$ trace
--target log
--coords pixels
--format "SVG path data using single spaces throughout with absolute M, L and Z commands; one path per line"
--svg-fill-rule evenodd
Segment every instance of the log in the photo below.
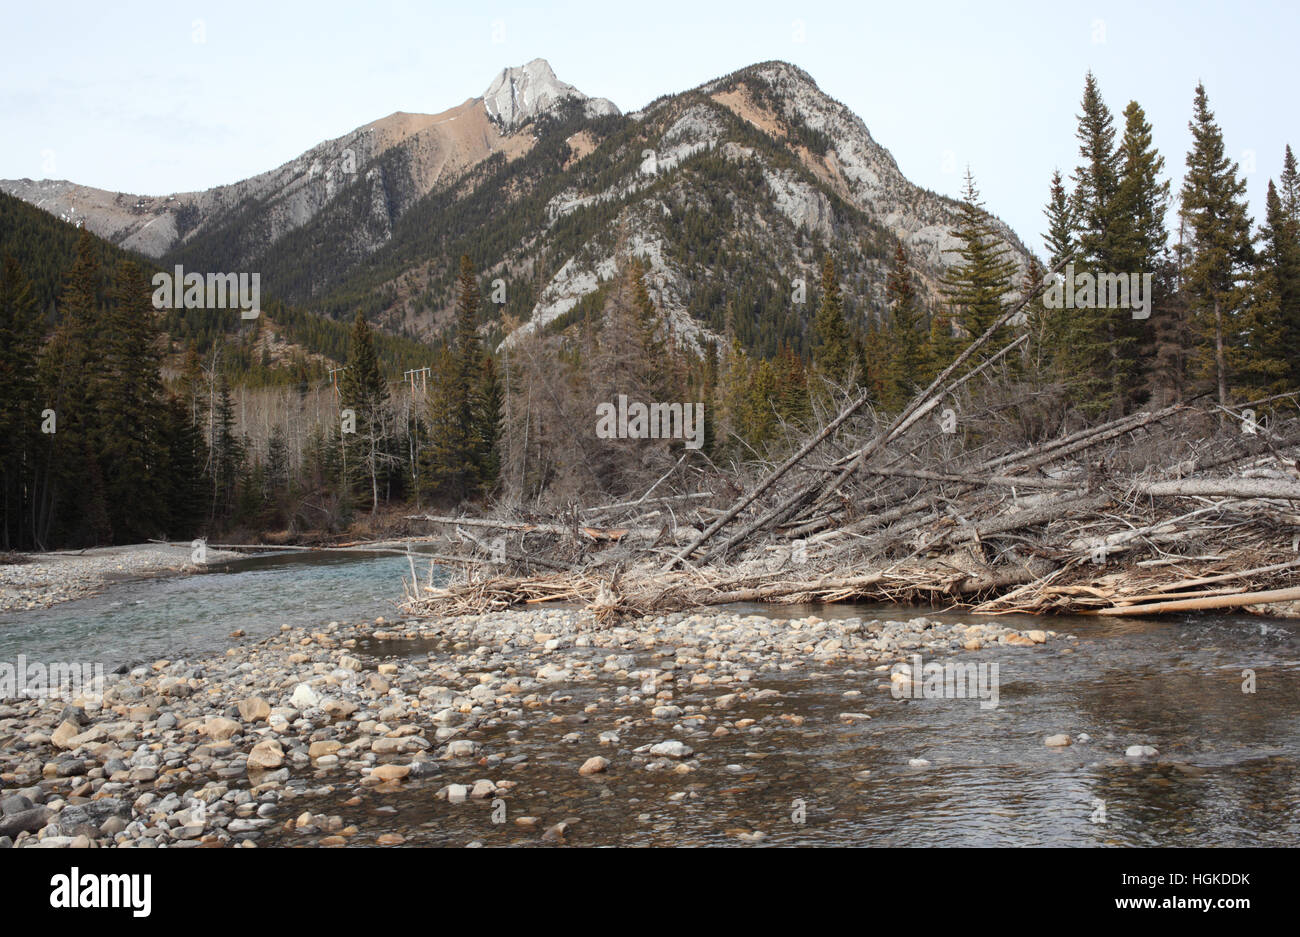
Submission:
M 1001 515 L 980 524 L 974 524 L 956 528 L 942 540 L 954 543 L 978 541 L 992 535 L 1044 523 L 1064 517 L 1087 512 L 1103 506 L 1111 500 L 1106 494 L 1056 501 L 1040 507 Z
M 879 468 L 866 467 L 862 470 L 867 474 L 888 477 L 905 477 L 937 481 L 960 482 L 983 486 L 992 486 L 1078 490 L 1086 484 L 1082 481 L 1075 481 L 1029 476 L 973 476 L 918 470 Z
M 1300 566 L 1300 559 L 1291 561 L 1206 577 L 1187 579 L 1172 583 L 1165 587 L 1166 590 L 1174 590 L 1244 578 L 1254 575 L 1260 575 Z
M 854 413 L 867 403 L 869 396 L 865 391 L 847 407 L 819 433 L 792 456 L 774 470 L 700 534 L 686 547 L 670 558 L 663 568 L 663 573 L 671 570 L 708 540 L 783 476 L 795 465 L 814 450 Z
M 1186 497 L 1191 496 L 1224 497 L 1244 499 L 1265 498 L 1300 500 L 1300 481 L 1284 479 L 1224 478 L 1220 479 L 1183 479 L 1150 483 L 1138 486 L 1138 491 L 1151 496 L 1167 496 Z
M 1261 604 L 1295 601 L 1300 601 L 1300 586 L 1267 591 L 1161 602 L 1145 605 L 1114 607 L 1083 611 L 1082 614 L 1091 614 L 1107 616 L 1138 616 L 1171 612 L 1240 607 Z

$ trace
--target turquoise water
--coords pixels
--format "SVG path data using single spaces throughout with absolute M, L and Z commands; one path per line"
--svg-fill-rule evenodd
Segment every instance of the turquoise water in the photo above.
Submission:
M 202 573 L 174 578 L 145 580 L 112 585 L 102 594 L 45 609 L 0 615 L 0 660 L 14 660 L 19 653 L 33 659 L 102 663 L 108 669 L 164 657 L 173 658 L 223 650 L 230 645 L 229 632 L 240 628 L 253 640 L 278 631 L 282 624 L 303 625 L 392 617 L 410 568 L 407 558 L 389 554 L 335 554 L 311 553 L 253 556 L 214 566 Z M 428 572 L 428 562 L 417 560 L 417 569 L 422 579 Z

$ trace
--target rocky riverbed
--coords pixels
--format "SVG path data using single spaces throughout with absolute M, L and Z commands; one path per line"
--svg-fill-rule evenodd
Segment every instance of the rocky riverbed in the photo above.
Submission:
M 1065 640 L 1053 632 L 931 620 L 781 619 L 723 611 L 652 617 L 602 629 L 586 612 L 547 608 L 449 619 L 291 629 L 258 643 L 238 643 L 222 656 L 199 660 L 163 660 L 106 678 L 102 693 L 84 692 L 75 699 L 9 699 L 0 704 L 0 844 L 22 847 L 101 846 L 253 846 L 261 843 L 396 844 L 421 838 L 384 803 L 423 786 L 431 802 L 492 810 L 481 822 L 500 825 L 507 814 L 518 842 L 562 842 L 581 816 L 515 816 L 509 805 L 526 795 L 533 763 L 576 779 L 636 775 L 681 781 L 680 799 L 689 799 L 700 775 L 728 779 L 751 770 L 720 754 L 737 740 L 791 733 L 784 743 L 797 749 L 806 717 L 780 710 L 781 686 L 793 675 L 848 678 L 836 725 L 865 724 L 880 707 L 895 705 L 891 667 L 921 653 L 929 661 L 987 647 L 1040 650 Z M 929 763 L 900 751 L 889 756 L 903 769 L 916 769 Z M 754 842 L 764 831 L 740 828 L 734 835 Z
M 190 547 L 159 544 L 133 545 L 90 549 L 76 553 L 39 553 L 22 555 L 25 562 L 0 564 L 0 612 L 42 608 L 90 595 L 115 582 L 195 571 Z M 207 550 L 205 560 L 210 563 L 238 558 L 239 554 L 227 551 Z

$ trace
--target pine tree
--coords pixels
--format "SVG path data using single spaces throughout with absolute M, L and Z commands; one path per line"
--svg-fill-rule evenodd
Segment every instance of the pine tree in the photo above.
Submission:
M 77 256 L 59 300 L 60 320 L 53 336 L 43 350 L 37 367 L 45 408 L 54 412 L 56 430 L 43 440 L 38 471 L 38 499 L 33 526 L 33 537 L 38 546 L 50 543 L 84 546 L 112 543 L 113 534 L 108 512 L 103 473 L 96 447 L 96 407 L 93 395 L 102 360 L 100 343 L 96 339 L 96 323 L 101 317 L 100 292 L 102 281 L 95 238 L 83 229 L 77 243 Z
M 1187 156 L 1187 173 L 1183 183 L 1181 211 L 1187 223 L 1189 251 L 1185 282 L 1192 318 L 1198 334 L 1198 362 L 1202 376 L 1212 380 L 1221 407 L 1229 404 L 1229 349 L 1241 342 L 1238 315 L 1243 299 L 1242 281 L 1252 258 L 1251 225 L 1244 199 L 1245 181 L 1237 177 L 1238 166 L 1224 155 L 1224 139 L 1211 111 L 1203 84 L 1197 83 L 1191 126 L 1194 146 Z
M 1128 271 L 1123 265 L 1129 226 L 1119 198 L 1121 157 L 1116 147 L 1113 115 L 1105 103 L 1094 75 L 1087 73 L 1077 132 L 1081 161 L 1074 173 L 1073 214 L 1077 229 L 1078 248 L 1073 273 L 1094 276 Z M 1119 415 L 1125 408 L 1133 385 L 1137 352 L 1136 343 L 1123 317 L 1132 318 L 1128 310 L 1109 309 L 1100 301 L 1091 309 L 1067 310 L 1064 343 L 1066 354 L 1064 370 L 1071 375 L 1071 400 L 1088 417 Z
M 970 341 L 983 335 L 1004 312 L 1004 296 L 1013 290 L 1012 278 L 1016 268 L 982 204 L 972 173 L 967 169 L 958 223 L 953 233 L 963 243 L 957 252 L 962 260 L 946 272 L 941 282 L 941 290 L 944 300 L 952 310 L 965 338 Z M 1003 326 L 993 338 L 990 351 L 995 352 L 1008 342 L 1009 327 Z
M 194 421 L 189 404 L 181 397 L 171 397 L 166 401 L 162 426 L 162 442 L 168 482 L 164 487 L 165 515 L 163 526 L 167 539 L 190 538 L 198 533 L 209 511 L 210 483 L 204 474 L 205 447 L 201 429 Z
M 1164 267 L 1168 236 L 1165 221 L 1170 199 L 1169 182 L 1160 179 L 1165 161 L 1152 144 L 1152 130 L 1139 103 L 1131 101 L 1125 110 L 1125 130 L 1118 149 L 1119 182 L 1116 194 L 1119 235 L 1118 251 L 1113 260 L 1117 271 L 1142 277 L 1152 275 L 1152 295 L 1148 297 L 1153 317 L 1170 293 L 1169 284 L 1160 274 Z M 1116 333 L 1120 340 L 1116 355 L 1117 389 L 1124 410 L 1131 409 L 1138 400 L 1140 389 L 1150 382 L 1150 374 L 1143 374 L 1139 357 L 1153 345 L 1154 333 L 1151 318 L 1137 319 L 1128 310 L 1118 309 L 1113 314 Z
M 101 337 L 101 370 L 94 381 L 97 410 L 97 443 L 104 474 L 110 522 L 119 542 L 135 542 L 162 534 L 166 523 L 166 487 L 178 480 L 161 474 L 165 463 L 164 428 L 164 401 L 159 371 L 160 356 L 149 282 L 138 265 L 129 260 L 120 266 L 111 305 Z
M 892 408 L 904 406 L 915 393 L 924 377 L 924 335 L 922 331 L 922 320 L 914 278 L 905 249 L 901 241 L 896 246 L 893 264 L 886 281 L 886 297 L 890 312 L 888 343 L 890 355 L 885 403 Z
M 1055 270 L 1063 261 L 1068 262 L 1078 252 L 1077 229 L 1074 202 L 1066 189 L 1060 169 L 1054 171 L 1051 181 L 1048 205 L 1044 212 L 1048 220 L 1048 231 L 1043 235 L 1049 254 L 1048 267 Z
M 431 396 L 429 413 L 431 441 L 423 475 L 430 492 L 457 502 L 478 496 L 491 480 L 486 473 L 491 470 L 490 455 L 484 448 L 488 432 L 483 423 L 484 407 L 476 402 L 483 399 L 484 363 L 485 352 L 478 335 L 480 293 L 475 269 L 468 256 L 462 256 L 457 286 L 456 314 L 452 347 L 440 352 L 435 372 L 436 390 Z
M 41 410 L 36 372 L 40 338 L 40 320 L 32 286 L 13 256 L 6 256 L 0 271 L 0 538 L 0 546 L 7 550 L 31 545 L 30 532 L 25 522 L 30 515 L 33 463 L 40 439 L 39 425 Z
M 501 385 L 498 379 L 496 364 L 491 355 L 484 351 L 480 360 L 479 371 L 473 387 L 473 442 L 480 484 L 484 491 L 490 490 L 496 483 L 500 474 L 502 422 L 505 402 Z
M 1284 330 L 1284 347 L 1289 359 L 1289 382 L 1294 387 L 1300 387 L 1300 177 L 1291 147 L 1286 145 L 1276 209 L 1270 206 L 1266 228 L 1263 234 L 1266 246 L 1266 264 L 1274 269 L 1279 310 Z
M 821 302 L 814 320 L 814 332 L 815 338 L 814 361 L 821 374 L 837 386 L 843 387 L 852 375 L 853 353 L 850 332 L 844 316 L 842 295 L 833 258 L 828 254 L 823 260 L 821 283 Z
M 1289 327 L 1294 320 L 1296 247 L 1289 222 L 1274 183 L 1270 179 L 1266 199 L 1266 222 L 1261 232 L 1263 246 L 1251 275 L 1250 296 L 1241 314 L 1242 345 L 1229 351 L 1230 364 L 1246 400 L 1252 401 L 1286 392 L 1296 355 L 1296 347 L 1287 343 Z
M 351 332 L 347 364 L 344 372 L 340 399 L 344 408 L 352 410 L 355 417 L 355 434 L 344 434 L 344 446 L 348 445 L 349 435 L 355 440 L 356 455 L 350 461 L 357 479 L 370 488 L 370 513 L 373 518 L 379 504 L 380 477 L 389 461 L 386 450 L 390 431 L 388 410 L 390 399 L 389 391 L 380 369 L 372 334 L 363 312 L 358 310 Z
M 245 470 L 246 454 L 241 438 L 236 434 L 234 408 L 230 386 L 224 372 L 218 378 L 211 422 L 212 436 L 210 441 L 211 459 L 210 475 L 213 486 L 212 508 L 214 520 L 226 521 L 232 518 L 236 512 L 238 487 Z
M 1031 339 L 1025 353 L 1036 363 L 1032 369 L 1042 380 L 1051 379 L 1066 383 L 1073 377 L 1070 365 L 1071 350 L 1068 343 L 1072 311 L 1049 307 L 1041 292 L 1026 305 L 1026 318 Z M 1075 258 L 1079 249 L 1073 199 L 1067 190 L 1059 168 L 1052 175 L 1047 206 L 1044 211 L 1049 229 L 1042 235 L 1048 252 L 1048 267 L 1058 272 Z M 1027 282 L 1022 286 L 1022 296 L 1031 293 L 1046 279 L 1046 271 L 1034 260 Z

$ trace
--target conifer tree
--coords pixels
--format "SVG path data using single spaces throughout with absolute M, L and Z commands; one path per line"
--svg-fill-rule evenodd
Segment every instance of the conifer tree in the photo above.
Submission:
M 164 488 L 165 510 L 163 527 L 167 539 L 181 539 L 193 537 L 198 533 L 208 513 L 210 490 L 204 472 L 205 447 L 201 428 L 194 422 L 189 404 L 181 396 L 169 397 L 164 406 L 165 417 L 162 423 L 162 442 L 168 482 Z
M 1152 316 L 1163 315 L 1162 306 L 1173 289 L 1164 274 L 1168 235 L 1165 221 L 1170 199 L 1169 182 L 1160 178 L 1165 162 L 1152 143 L 1152 130 L 1139 103 L 1131 101 L 1124 112 L 1125 128 L 1117 153 L 1119 165 L 1119 182 L 1116 194 L 1119 235 L 1118 251 L 1113 260 L 1116 271 L 1140 277 L 1151 276 L 1150 312 L 1147 318 L 1134 318 L 1130 310 L 1118 309 L 1112 313 L 1120 343 L 1116 353 L 1117 392 L 1124 410 L 1132 409 L 1142 388 L 1150 383 L 1150 374 L 1143 374 L 1140 359 L 1152 346 L 1154 339 Z
M 39 426 L 41 410 L 36 371 L 41 335 L 37 305 L 31 284 L 14 258 L 6 255 L 0 270 L 0 539 L 0 548 L 7 550 L 32 544 L 26 519 L 30 516 L 33 462 L 40 438 Z
M 166 515 L 166 487 L 177 479 L 161 475 L 165 464 L 164 423 L 166 418 L 159 367 L 160 357 L 150 285 L 139 265 L 130 260 L 121 265 L 101 338 L 101 369 L 94 382 L 97 408 L 98 453 L 102 462 L 110 521 L 119 542 L 135 542 L 162 534 Z
M 896 246 L 892 267 L 886 280 L 886 296 L 890 312 L 890 325 L 888 333 L 888 344 L 890 355 L 888 385 L 885 402 L 891 408 L 901 407 L 911 399 L 924 377 L 924 335 L 921 329 L 922 322 L 916 288 L 906 251 L 901 241 Z
M 1266 256 L 1264 262 L 1274 270 L 1279 311 L 1284 331 L 1283 347 L 1288 357 L 1289 382 L 1294 387 L 1300 387 L 1300 177 L 1291 147 L 1286 145 L 1280 186 L 1276 194 L 1276 206 L 1271 205 L 1275 196 L 1271 196 L 1264 234 Z M 1274 189 L 1270 181 L 1270 193 Z
M 388 463 L 387 445 L 390 429 L 388 407 L 391 395 L 380 369 L 370 328 L 363 312 L 358 309 L 351 333 L 346 369 L 343 374 L 341 401 L 343 408 L 352 410 L 355 416 L 355 434 L 343 434 L 344 446 L 349 444 L 348 436 L 355 440 L 356 456 L 350 461 L 358 477 L 370 490 L 370 513 L 373 518 L 379 504 L 380 478 Z
M 1263 246 L 1251 275 L 1250 296 L 1241 313 L 1241 345 L 1229 351 L 1230 364 L 1245 400 L 1252 401 L 1286 392 L 1297 352 L 1294 345 L 1288 345 L 1288 332 L 1294 316 L 1295 293 L 1294 272 L 1296 246 L 1293 241 L 1291 228 L 1274 183 L 1270 179 L 1266 199 L 1266 222 L 1261 232 Z
M 1074 275 L 1099 276 L 1128 271 L 1123 265 L 1130 227 L 1119 198 L 1121 158 L 1115 144 L 1114 117 L 1103 99 L 1095 77 L 1090 71 L 1086 76 L 1077 132 L 1081 162 L 1074 172 L 1073 214 L 1077 229 L 1078 248 L 1073 266 Z M 1107 308 L 1094 293 L 1094 307 L 1065 311 L 1064 347 L 1067 353 L 1064 370 L 1071 375 L 1071 401 L 1088 417 L 1118 416 L 1125 408 L 1134 379 L 1137 343 L 1122 318 L 1131 316 L 1130 311 Z
M 96 323 L 100 318 L 102 276 L 94 237 L 84 227 L 77 243 L 77 256 L 59 302 L 60 321 L 52 338 L 43 349 L 38 368 L 45 409 L 53 411 L 55 432 L 44 436 L 38 473 L 39 502 L 33 527 L 33 538 L 39 546 L 48 542 L 80 546 L 111 544 L 113 535 L 107 505 L 102 467 L 97 453 L 95 387 L 102 359 L 100 342 L 96 341 Z
M 814 361 L 821 374 L 838 386 L 843 387 L 850 377 L 853 364 L 853 351 L 850 333 L 844 316 L 842 295 L 833 258 L 828 253 L 823 262 L 821 280 L 821 302 L 814 320 L 814 332 L 815 338 Z
M 972 174 L 968 168 L 966 175 L 958 223 L 953 233 L 963 243 L 957 252 L 962 260 L 947 271 L 942 280 L 942 293 L 966 339 L 970 340 L 981 336 L 1005 311 L 1004 296 L 1014 288 L 1012 278 L 1016 268 L 984 208 Z M 1008 327 L 1004 326 L 993 338 L 989 351 L 995 352 L 1008 341 Z
M 1067 384 L 1073 376 L 1070 366 L 1071 350 L 1067 342 L 1070 330 L 1069 311 L 1049 306 L 1041 292 L 1026 305 L 1026 317 L 1031 338 L 1025 354 L 1036 362 L 1031 370 L 1044 380 L 1050 378 Z M 1049 200 L 1044 212 L 1048 222 L 1048 230 L 1042 235 L 1048 252 L 1048 269 L 1058 270 L 1073 260 L 1078 252 L 1077 229 L 1073 201 L 1059 169 L 1054 171 L 1049 188 Z M 1031 265 L 1030 274 L 1022 290 L 1022 295 L 1033 292 L 1046 277 L 1046 272 L 1036 260 Z
M 487 380 L 495 381 L 495 370 L 484 365 L 485 352 L 478 334 L 480 294 L 475 269 L 468 256 L 462 256 L 457 284 L 456 316 L 451 347 L 440 352 L 435 372 L 436 390 L 430 397 L 429 413 L 431 440 L 423 474 L 430 491 L 457 502 L 477 496 L 495 480 L 496 452 L 500 414 L 499 405 L 490 428 L 487 424 L 490 397 L 499 402 L 499 392 L 484 385 Z
M 212 510 L 214 521 L 229 521 L 236 513 L 238 486 L 244 474 L 246 455 L 242 440 L 235 430 L 236 421 L 230 384 L 225 374 L 220 372 L 217 379 L 210 423 L 212 436 L 210 440 L 210 476 L 213 486 Z
M 1190 122 L 1194 145 L 1187 156 L 1187 169 L 1182 190 L 1182 213 L 1187 223 L 1189 257 L 1185 269 L 1185 287 L 1198 338 L 1198 362 L 1201 375 L 1212 381 L 1220 406 L 1228 406 L 1231 375 L 1229 369 L 1230 349 L 1241 341 L 1239 315 L 1243 297 L 1242 282 L 1252 258 L 1251 222 L 1244 199 L 1245 181 L 1237 176 L 1238 165 L 1225 157 L 1223 135 L 1209 107 L 1204 85 L 1198 83 L 1195 94 L 1193 118 Z

